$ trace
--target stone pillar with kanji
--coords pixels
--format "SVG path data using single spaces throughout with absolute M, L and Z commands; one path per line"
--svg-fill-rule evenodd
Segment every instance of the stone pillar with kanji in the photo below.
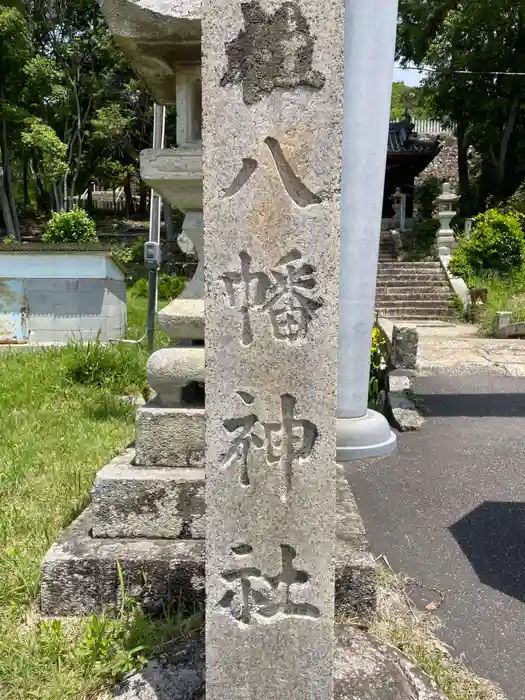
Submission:
M 207 567 L 206 700 L 284 700 L 330 700 L 333 696 L 334 591 L 336 408 L 341 149 L 343 118 L 344 0 L 279 2 L 272 1 L 203 0 L 203 150 L 206 305 L 206 449 Z

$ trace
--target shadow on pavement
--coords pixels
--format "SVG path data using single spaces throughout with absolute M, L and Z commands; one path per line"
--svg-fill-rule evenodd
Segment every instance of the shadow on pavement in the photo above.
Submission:
M 525 502 L 500 502 L 486 501 L 449 528 L 481 582 L 525 603 Z
M 422 394 L 418 393 L 417 396 L 425 408 L 429 415 L 444 417 L 457 417 L 461 416 L 468 417 L 525 417 L 525 393 L 461 394 Z

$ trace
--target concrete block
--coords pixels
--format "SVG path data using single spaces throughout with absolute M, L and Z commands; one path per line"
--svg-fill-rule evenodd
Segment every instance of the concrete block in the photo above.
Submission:
M 92 536 L 96 524 L 92 508 L 88 509 L 68 527 L 48 552 L 41 565 L 41 607 L 43 614 L 57 616 L 84 615 L 99 612 L 111 605 L 117 605 L 120 598 L 117 563 L 123 568 L 126 583 L 126 593 L 138 600 L 150 613 L 160 612 L 165 605 L 175 601 L 198 602 L 204 600 L 205 540 L 127 539 L 100 539 Z M 350 618 L 368 621 L 376 605 L 375 564 L 367 549 L 366 535 L 351 492 L 339 467 L 338 476 L 337 536 L 335 570 L 335 607 L 337 619 Z
M 200 539 L 205 537 L 205 474 L 204 469 L 172 468 L 139 468 L 131 466 L 131 453 L 116 458 L 99 472 L 95 481 L 92 494 L 93 527 L 92 536 L 98 538 L 149 538 L 172 539 Z
M 204 601 L 204 554 L 205 546 L 202 540 L 119 540 L 96 539 L 91 536 L 93 522 L 92 511 L 88 509 L 65 530 L 56 544 L 51 547 L 41 564 L 41 587 L 40 596 L 41 610 L 44 615 L 57 616 L 83 615 L 101 612 L 109 607 L 118 605 L 121 598 L 121 593 L 117 568 L 117 561 L 123 571 L 126 594 L 138 601 L 145 610 L 152 614 L 158 614 L 171 604 L 177 605 L 182 601 L 197 603 Z
M 339 619 L 356 619 L 362 623 L 369 623 L 376 611 L 377 599 L 376 561 L 370 552 L 364 527 L 352 492 L 348 484 L 343 467 L 338 464 L 337 471 L 337 515 L 336 532 L 337 536 L 335 557 L 336 579 L 335 605 Z
M 205 459 L 205 413 L 203 408 L 170 408 L 160 407 L 154 399 L 137 411 L 136 428 L 136 444 L 135 465 L 145 467 L 204 467 Z

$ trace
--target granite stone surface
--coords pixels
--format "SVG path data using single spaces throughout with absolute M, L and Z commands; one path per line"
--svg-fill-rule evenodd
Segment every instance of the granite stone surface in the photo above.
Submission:
M 201 603 L 204 599 L 204 542 L 197 540 L 156 540 L 96 539 L 91 536 L 93 517 L 91 509 L 88 509 L 63 532 L 59 539 L 48 551 L 41 565 L 41 583 L 40 598 L 41 610 L 44 615 L 68 616 L 98 613 L 109 607 L 118 605 L 121 597 L 117 563 L 121 566 L 124 576 L 126 593 L 137 600 L 146 611 L 152 614 L 160 614 L 168 606 L 183 600 L 189 603 Z
M 334 659 L 334 700 L 446 700 L 431 679 L 408 658 L 392 647 L 350 626 L 338 626 Z M 204 687 L 205 663 L 205 649 L 203 640 L 196 640 L 167 650 L 161 658 L 150 661 L 142 671 L 129 675 L 114 691 L 111 697 L 117 700 L 204 700 L 207 696 Z
M 130 459 L 119 457 L 104 467 L 97 475 L 92 492 L 92 509 L 94 521 L 92 531 L 92 537 L 101 538 L 203 539 L 205 535 L 204 469 L 172 468 L 140 468 L 132 466 Z
M 343 69 L 343 1 L 255 2 L 233 3 L 228 0 L 205 0 L 203 7 L 203 141 L 206 296 L 207 593 L 207 697 L 211 700 L 240 700 L 261 695 L 268 700 L 332 700 L 335 519 L 335 435 Z M 234 59 L 243 65 L 239 79 L 223 79 L 231 74 L 233 43 L 238 40 Z M 253 41 L 238 41 L 243 31 L 251 34 Z M 276 31 L 262 31 L 262 24 L 270 22 Z
M 159 402 L 164 406 L 179 406 L 182 401 L 184 388 L 195 382 L 204 383 L 205 370 L 204 347 L 169 347 L 158 350 L 150 356 L 147 365 L 147 375 L 148 381 L 153 390 L 157 393 Z
M 160 406 L 158 400 L 152 400 L 137 410 L 135 454 L 134 465 L 144 467 L 204 467 L 205 459 L 205 413 L 203 408 L 171 408 Z

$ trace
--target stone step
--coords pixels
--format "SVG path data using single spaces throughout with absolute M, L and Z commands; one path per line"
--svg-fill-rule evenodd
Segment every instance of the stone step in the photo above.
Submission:
M 378 280 L 377 291 L 392 289 L 399 289 L 399 290 L 407 288 L 423 291 L 443 288 L 450 291 L 450 287 L 447 281 L 438 277 L 425 280 L 424 284 L 420 283 L 417 279 L 415 281 L 410 279 L 398 278 L 393 279 L 389 278 L 384 278 Z
M 122 570 L 127 595 L 137 600 L 146 611 L 158 615 L 171 604 L 187 603 L 196 604 L 203 603 L 205 590 L 205 540 L 127 539 L 98 539 L 91 536 L 95 524 L 92 509 L 88 508 L 62 534 L 46 555 L 42 563 L 40 597 L 42 613 L 47 616 L 82 616 L 100 612 L 120 604 L 121 596 L 118 568 Z M 369 553 L 364 527 L 342 469 L 337 469 L 337 537 L 335 553 L 336 585 L 335 598 L 337 614 L 341 617 L 354 617 L 368 623 L 375 610 L 377 599 L 375 558 Z
M 454 316 L 454 310 L 438 307 L 431 309 L 421 310 L 423 309 L 415 309 L 410 306 L 401 306 L 396 308 L 384 307 L 377 307 L 377 311 L 379 315 L 388 319 L 403 319 L 426 320 L 437 320 L 445 318 L 450 318 Z
M 389 300 L 385 303 L 376 305 L 382 308 L 387 307 L 394 309 L 399 306 L 404 306 L 419 310 L 424 309 L 439 309 L 444 307 L 444 305 L 431 300 L 406 300 L 403 299 L 399 300 Z
M 394 290 L 389 291 L 376 294 L 376 305 L 387 305 L 392 301 L 404 302 L 410 304 L 413 302 L 430 302 L 444 304 L 451 303 L 454 298 L 453 292 L 447 290 L 433 291 L 422 293 L 417 293 L 412 291 L 405 293 Z
M 453 290 L 447 285 L 443 284 L 432 287 L 428 287 L 424 285 L 403 286 L 399 286 L 395 284 L 384 285 L 378 286 L 376 292 L 385 294 L 394 293 L 404 294 L 405 295 L 412 294 L 416 296 L 416 298 L 421 295 L 435 295 L 444 294 L 449 295 L 453 294 Z
M 420 272 L 408 272 L 400 270 L 390 273 L 386 273 L 382 271 L 378 271 L 377 280 L 381 282 L 391 280 L 396 283 L 401 280 L 408 281 L 413 281 L 415 282 L 420 281 L 422 285 L 427 281 L 438 280 L 442 280 L 443 282 L 447 282 L 447 278 L 438 271 Z
M 92 505 L 93 521 L 92 536 L 96 538 L 130 538 L 191 539 L 202 539 L 205 535 L 205 470 L 201 468 L 141 468 L 132 466 L 133 452 L 131 450 L 113 460 L 98 473 L 92 491 Z
M 423 262 L 402 262 L 388 263 L 384 264 L 385 269 L 394 269 L 398 268 L 403 269 L 443 269 L 440 262 L 430 261 L 425 261 Z
M 146 612 L 158 615 L 171 604 L 183 601 L 189 604 L 203 604 L 205 596 L 205 544 L 203 540 L 119 539 L 97 539 L 90 536 L 94 524 L 92 511 L 89 507 L 61 535 L 59 539 L 46 554 L 41 566 L 40 604 L 44 616 L 82 616 L 97 613 L 119 605 L 121 596 L 118 568 L 123 572 L 126 595 L 137 600 Z
M 135 465 L 143 467 L 173 467 L 200 468 L 205 466 L 205 415 L 204 408 L 176 407 L 162 407 L 155 398 L 137 410 L 136 426 Z

